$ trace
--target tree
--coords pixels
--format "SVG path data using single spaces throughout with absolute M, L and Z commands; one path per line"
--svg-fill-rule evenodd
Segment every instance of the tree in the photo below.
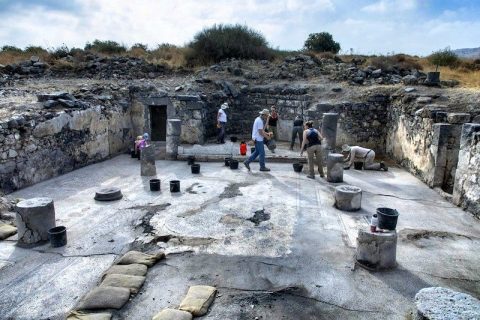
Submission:
M 436 66 L 436 71 L 438 71 L 438 67 L 441 66 L 448 66 L 454 68 L 457 66 L 459 60 L 457 55 L 449 48 L 445 48 L 445 49 L 437 51 L 428 56 L 428 61 Z
M 319 33 L 314 33 L 310 34 L 305 42 L 304 46 L 306 50 L 309 50 L 317 52 L 331 52 L 335 54 L 339 52 L 341 48 L 339 43 L 334 41 L 332 35 L 327 32 L 323 32 Z

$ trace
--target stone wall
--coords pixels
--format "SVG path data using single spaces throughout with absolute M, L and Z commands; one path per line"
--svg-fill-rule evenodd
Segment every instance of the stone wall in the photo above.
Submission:
M 460 149 L 458 160 L 458 167 L 456 171 L 453 195 L 453 201 L 454 203 L 471 212 L 479 218 L 480 218 L 480 138 L 480 124 L 472 124 L 464 124 L 461 136 Z
M 373 149 L 380 155 L 385 153 L 385 139 L 387 130 L 388 116 L 387 112 L 388 108 L 389 97 L 382 95 L 373 95 L 368 98 L 366 102 L 359 103 L 345 102 L 337 104 L 319 103 L 312 106 L 307 112 L 308 118 L 321 121 L 324 113 L 339 113 L 336 144 L 338 149 L 342 144 L 357 145 Z
M 34 116 L 18 116 L 0 124 L 0 172 L 1 176 L 0 189 L 6 193 L 50 178 L 107 158 L 111 155 L 126 151 L 129 141 L 132 141 L 131 122 L 130 114 L 121 108 L 105 110 L 101 105 L 89 109 L 72 111 L 73 110 L 62 111 L 55 114 L 49 113 L 45 116 L 38 114 Z
M 470 121 L 471 115 L 467 113 L 448 113 L 446 106 L 435 104 L 425 104 L 421 101 L 431 101 L 419 96 L 414 103 L 409 103 L 404 99 L 393 104 L 389 113 L 389 128 L 387 133 L 386 150 L 390 157 L 414 174 L 418 176 L 431 187 L 439 187 L 448 193 L 452 193 L 460 143 L 460 135 L 462 123 Z
M 276 105 L 280 116 L 278 127 L 279 140 L 290 141 L 293 122 L 296 115 L 300 115 L 306 120 L 313 120 L 316 127 L 321 127 L 323 113 L 333 112 L 339 114 L 337 143 L 338 147 L 345 143 L 353 145 L 359 144 L 374 149 L 380 154 L 385 153 L 385 138 L 387 130 L 388 117 L 387 111 L 390 97 L 383 95 L 373 95 L 367 98 L 366 102 L 357 102 L 327 103 L 319 102 L 320 97 L 316 97 L 309 93 L 309 89 L 305 86 L 270 86 L 266 85 L 240 88 L 240 94 L 230 103 L 230 107 L 227 111 L 228 117 L 227 134 L 233 134 L 243 136 L 250 136 L 253 120 L 258 116 L 258 112 L 265 108 L 270 109 L 272 105 Z M 217 108 L 213 107 L 207 115 L 207 119 L 215 119 Z M 214 130 L 206 130 L 206 134 L 215 135 Z M 214 127 L 213 121 L 208 125 Z

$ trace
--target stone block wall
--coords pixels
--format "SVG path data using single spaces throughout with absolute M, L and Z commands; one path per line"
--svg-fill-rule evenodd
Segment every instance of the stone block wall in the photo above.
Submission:
M 323 113 L 333 112 L 339 114 L 337 146 L 347 143 L 353 145 L 357 144 L 375 149 L 377 153 L 381 154 L 385 153 L 385 139 L 388 121 L 387 110 L 389 100 L 388 96 L 376 95 L 369 97 L 368 101 L 363 103 L 344 102 L 336 104 L 322 103 L 317 101 L 315 97 L 311 95 L 306 87 L 300 86 L 255 86 L 242 88 L 237 98 L 233 100 L 227 112 L 228 117 L 227 134 L 232 134 L 244 136 L 250 136 L 253 122 L 259 111 L 266 108 L 270 109 L 272 105 L 276 105 L 280 118 L 277 126 L 279 139 L 285 141 L 290 141 L 293 124 L 296 115 L 300 115 L 306 120 L 313 120 L 316 127 L 321 128 Z M 214 118 L 218 108 L 213 107 L 211 115 L 206 118 Z M 213 131 L 205 132 L 215 135 Z
M 32 116 L 18 116 L 15 122 L 11 120 L 0 124 L 0 176 L 0 189 L 6 193 L 50 178 L 107 158 L 111 155 L 126 151 L 128 145 L 132 138 L 130 114 L 124 112 L 121 108 L 107 111 L 100 105 L 86 110 L 70 111 L 63 111 L 56 114 L 49 113 L 46 117 L 39 114 Z
M 458 113 L 447 113 L 445 106 L 433 104 L 422 105 L 397 103 L 392 105 L 389 114 L 389 120 L 386 145 L 386 150 L 390 157 L 416 175 L 431 187 L 439 187 L 450 194 L 453 189 L 454 179 L 457 166 L 462 122 L 470 120 L 470 114 Z
M 374 149 L 377 154 L 385 154 L 385 139 L 387 131 L 388 117 L 388 97 L 384 96 L 373 96 L 368 99 L 368 102 L 358 103 L 345 102 L 336 104 L 317 103 L 310 108 L 307 113 L 309 119 L 322 119 L 324 113 L 339 113 L 336 144 L 338 149 L 342 144 L 357 145 L 369 148 Z
M 453 195 L 453 201 L 454 203 L 471 212 L 479 218 L 480 218 L 480 138 L 480 124 L 475 124 L 469 123 L 463 125 L 461 136 L 460 149 L 458 160 L 458 164 L 455 176 L 455 181 Z

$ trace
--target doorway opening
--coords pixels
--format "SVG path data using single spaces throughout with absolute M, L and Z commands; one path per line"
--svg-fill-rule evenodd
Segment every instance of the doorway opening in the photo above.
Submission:
M 153 141 L 166 141 L 166 137 L 167 115 L 167 106 L 163 105 L 164 106 L 149 106 L 150 113 L 150 117 L 151 139 Z

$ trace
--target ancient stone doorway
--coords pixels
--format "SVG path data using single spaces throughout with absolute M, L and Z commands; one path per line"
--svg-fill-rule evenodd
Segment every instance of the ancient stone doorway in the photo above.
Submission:
M 160 106 L 149 106 L 150 112 L 150 117 L 151 139 L 153 141 L 166 141 L 166 137 L 167 115 L 167 106 L 164 105 Z

